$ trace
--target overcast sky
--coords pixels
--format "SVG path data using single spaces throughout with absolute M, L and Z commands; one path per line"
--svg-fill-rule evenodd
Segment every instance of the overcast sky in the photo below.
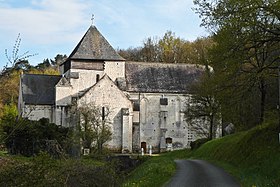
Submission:
M 19 32 L 22 40 L 19 55 L 29 50 L 29 54 L 39 54 L 29 59 L 29 62 L 34 65 L 40 63 L 47 58 L 53 58 L 58 54 L 64 54 L 69 55 L 92 23 L 90 15 L 94 14 L 94 24 L 114 48 L 118 48 L 125 49 L 129 47 L 136 47 L 141 46 L 144 39 L 156 36 L 161 37 L 169 30 L 173 32 L 179 37 L 188 40 L 194 40 L 198 37 L 207 35 L 205 29 L 200 27 L 200 19 L 192 9 L 194 7 L 192 0 L 0 0 L 0 69 L 7 61 L 5 55 L 5 49 L 7 49 L 9 55 L 12 54 L 12 49 Z

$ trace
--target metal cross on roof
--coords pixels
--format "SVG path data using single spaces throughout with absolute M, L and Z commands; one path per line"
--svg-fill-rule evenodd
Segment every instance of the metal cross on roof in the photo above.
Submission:
M 94 14 L 92 14 L 92 19 L 91 17 L 92 24 L 90 25 L 93 25 L 94 19 Z

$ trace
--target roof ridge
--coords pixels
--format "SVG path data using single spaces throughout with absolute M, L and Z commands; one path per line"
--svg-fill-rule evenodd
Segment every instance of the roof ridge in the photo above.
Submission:
M 199 64 L 183 63 L 173 63 L 157 62 L 152 62 L 136 61 L 126 61 L 126 63 L 130 64 L 134 63 L 132 64 L 147 65 L 153 65 L 157 66 L 155 65 L 175 66 L 181 66 L 190 67 L 205 68 L 205 65 Z
M 43 74 L 29 73 L 25 73 L 21 75 L 29 75 L 42 76 L 53 76 L 62 77 L 62 75 L 55 75 L 47 74 Z

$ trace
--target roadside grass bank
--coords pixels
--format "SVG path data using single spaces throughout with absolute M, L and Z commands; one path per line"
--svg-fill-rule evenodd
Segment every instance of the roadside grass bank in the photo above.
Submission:
M 106 161 L 101 161 L 95 160 L 89 157 L 78 160 L 57 160 L 49 158 L 47 155 L 43 154 L 37 157 L 8 156 L 5 152 L 0 152 L 0 186 L 27 186 L 31 184 L 42 186 L 50 186 L 54 184 L 58 186 L 87 186 L 91 185 L 118 186 L 163 186 L 172 177 L 176 170 L 175 159 L 202 159 L 207 160 L 222 167 L 236 178 L 244 187 L 261 186 L 280 186 L 280 161 L 279 126 L 277 121 L 269 121 L 248 131 L 238 133 L 207 142 L 195 151 L 183 150 L 165 153 L 158 156 L 147 157 L 143 157 L 139 160 L 146 160 L 129 174 L 123 183 L 124 175 L 115 169 L 121 165 L 110 164 Z
M 161 186 L 167 182 L 172 177 L 176 170 L 175 159 L 200 159 L 207 160 L 223 168 L 237 179 L 243 187 L 261 187 L 266 186 L 275 187 L 280 186 L 280 147 L 278 134 L 279 132 L 279 126 L 277 121 L 269 121 L 248 131 L 241 132 L 210 141 L 206 143 L 196 150 L 185 150 L 175 151 L 163 154 L 157 157 L 151 157 L 132 172 L 130 174 L 122 185 L 123 186 Z
M 130 171 L 143 162 L 143 158 L 138 158 L 122 157 L 111 155 L 105 155 L 96 159 L 95 156 L 86 156 L 76 159 L 69 158 L 55 159 L 51 158 L 48 153 L 43 152 L 36 156 L 32 157 L 26 157 L 18 155 L 10 155 L 3 151 L 0 154 L 0 186 L 22 186 L 26 187 L 33 186 L 78 186 L 82 187 L 93 186 L 120 186 L 128 172 Z
M 0 186 L 21 186 L 25 187 L 32 186 L 83 186 L 118 186 L 122 180 L 121 176 L 116 173 L 114 166 L 103 162 L 86 159 L 52 159 L 47 153 L 42 153 L 35 157 L 11 156 L 1 156 L 0 163 Z
M 259 186 L 280 186 L 280 159 L 279 129 L 278 122 L 274 121 L 267 122 L 248 131 L 238 133 L 208 142 L 190 154 L 190 158 L 205 159 L 222 167 L 240 181 L 241 185 L 246 187 Z
M 164 184 L 172 177 L 176 170 L 176 165 L 174 161 L 176 159 L 185 159 L 189 153 L 191 151 L 189 150 L 181 150 L 177 151 L 161 154 L 157 156 L 148 157 L 147 160 L 133 171 L 130 174 L 122 185 L 123 186 L 125 187 L 130 186 L 155 186 L 153 187 L 161 186 Z

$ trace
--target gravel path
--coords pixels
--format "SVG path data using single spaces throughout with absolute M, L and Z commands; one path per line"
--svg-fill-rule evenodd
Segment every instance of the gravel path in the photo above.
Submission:
M 222 169 L 202 160 L 175 160 L 175 161 L 177 165 L 177 170 L 175 174 L 166 186 L 167 187 L 240 187 L 240 186 L 236 180 Z

